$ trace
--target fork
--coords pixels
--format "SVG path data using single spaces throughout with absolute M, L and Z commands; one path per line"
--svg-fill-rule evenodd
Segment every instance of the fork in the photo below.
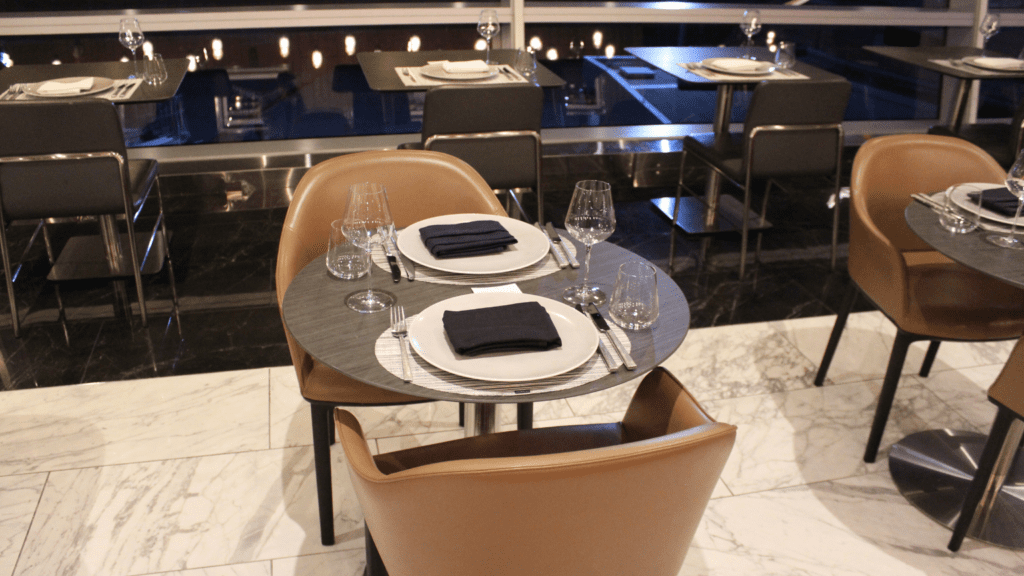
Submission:
M 407 333 L 407 326 L 404 306 L 396 305 L 391 308 L 391 329 L 393 336 L 399 339 L 403 370 L 403 380 L 410 383 L 412 379 L 412 374 L 411 367 L 408 355 L 408 347 L 406 339 Z

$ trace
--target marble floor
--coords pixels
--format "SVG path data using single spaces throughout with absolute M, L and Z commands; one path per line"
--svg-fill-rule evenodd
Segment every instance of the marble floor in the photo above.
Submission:
M 10 391 L 0 394 L 0 576 L 104 575 L 261 576 L 362 574 L 363 530 L 360 510 L 351 488 L 340 446 L 333 447 L 336 546 L 324 547 L 319 542 L 308 409 L 299 394 L 293 369 L 284 366 Z M 883 457 L 874 465 L 863 464 L 861 456 L 894 329 L 878 312 L 858 312 L 851 317 L 825 387 L 813 388 L 812 380 L 834 317 L 824 316 L 695 328 L 665 366 L 679 377 L 717 419 L 739 426 L 738 441 L 679 574 L 961 575 L 1016 574 L 1024 572 L 1024 554 L 968 540 L 957 555 L 945 550 L 949 532 L 911 507 L 894 488 Z M 1011 344 L 945 344 L 928 379 L 914 375 L 924 349 L 912 349 L 883 444 L 883 456 L 891 443 L 911 432 L 938 427 L 986 431 L 994 413 L 984 393 L 1007 357 Z M 454 404 L 432 403 L 356 412 L 376 452 L 461 437 Z M 602 393 L 537 405 L 536 426 L 616 420 L 621 417 L 633 389 L 629 384 Z M 503 426 L 513 426 L 513 411 L 502 411 Z

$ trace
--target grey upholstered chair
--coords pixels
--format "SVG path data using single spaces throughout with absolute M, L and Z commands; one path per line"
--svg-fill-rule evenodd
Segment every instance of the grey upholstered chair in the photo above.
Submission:
M 839 197 L 839 182 L 843 144 L 842 122 L 851 89 L 849 81 L 839 80 L 792 80 L 759 82 L 753 93 L 742 133 L 730 133 L 718 136 L 710 133 L 687 136 L 684 141 L 673 223 L 678 221 L 685 163 L 690 156 L 695 157 L 744 190 L 744 203 L 741 227 L 740 277 L 744 274 L 751 221 L 750 209 L 753 180 L 767 180 L 759 225 L 765 225 L 765 212 L 771 187 L 781 177 L 804 176 L 830 176 L 834 178 L 835 198 Z M 835 267 L 838 247 L 839 201 L 834 206 L 831 263 Z M 676 227 L 672 225 L 669 264 L 671 269 L 675 253 Z
M 132 270 L 112 271 L 110 275 L 134 275 L 143 326 L 147 325 L 147 313 L 141 277 L 141 271 L 147 258 L 160 252 L 151 250 L 160 231 L 167 239 L 157 173 L 158 166 L 155 160 L 128 160 L 121 123 L 114 104 L 98 100 L 82 100 L 73 102 L 5 103 L 0 106 L 0 242 L 15 336 L 20 335 L 20 325 L 14 294 L 6 226 L 14 220 L 88 216 L 116 216 L 125 218 L 129 246 L 136 246 L 135 224 L 151 191 L 155 188 L 159 211 L 142 255 L 126 246 Z M 116 234 L 117 230 L 105 229 L 104 235 Z
M 544 201 L 541 183 L 541 141 L 540 132 L 543 109 L 543 92 L 540 86 L 530 85 L 469 86 L 440 86 L 429 89 L 425 97 L 421 141 L 418 146 L 403 145 L 403 147 L 420 147 L 453 155 L 469 163 L 494 190 L 509 190 L 531 188 L 536 192 L 538 221 L 544 222 Z

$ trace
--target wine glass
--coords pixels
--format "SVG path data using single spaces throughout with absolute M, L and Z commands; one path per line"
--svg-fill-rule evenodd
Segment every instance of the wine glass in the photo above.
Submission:
M 997 33 L 1000 25 L 1000 18 L 998 14 L 988 12 L 979 25 L 979 33 L 981 33 L 984 38 L 982 49 L 984 55 L 985 52 L 985 47 L 989 39 Z
M 1007 189 L 1018 198 L 1018 206 L 1011 227 L 1009 234 L 1005 236 L 993 235 L 986 236 L 987 241 L 997 246 L 1014 249 L 1024 249 L 1024 242 L 1015 236 L 1017 225 L 1024 203 L 1024 152 L 1022 152 L 1010 169 L 1007 174 L 1006 183 Z
M 592 302 L 598 305 L 603 304 L 607 296 L 598 286 L 589 286 L 589 273 L 591 250 L 593 245 L 606 239 L 611 235 L 615 227 L 615 216 L 610 183 L 593 180 L 584 180 L 576 184 L 565 221 L 565 227 L 572 236 L 586 246 L 586 252 L 582 284 L 571 286 L 564 291 L 562 298 L 571 304 L 584 304 Z
M 136 50 L 144 44 L 145 38 L 137 18 L 124 18 L 120 20 L 119 35 L 119 42 L 126 48 L 132 52 L 134 74 L 128 77 L 133 79 L 139 76 L 138 63 L 136 59 Z
M 745 10 L 740 23 L 741 30 L 747 39 L 744 45 L 749 48 L 753 45 L 753 36 L 759 33 L 762 23 L 760 14 L 758 10 Z M 747 56 L 751 55 L 748 50 Z
M 351 185 L 350 189 L 347 208 L 343 219 L 342 230 L 348 240 L 370 254 L 374 245 L 380 244 L 394 233 L 394 225 L 387 199 L 385 187 L 378 183 L 365 182 Z M 367 275 L 368 290 L 354 292 L 346 297 L 346 304 L 355 311 L 362 313 L 370 313 L 384 310 L 394 305 L 397 300 L 394 295 L 386 291 L 373 289 L 372 280 L 372 262 Z
M 486 56 L 485 61 L 489 64 L 491 63 L 489 55 L 493 37 L 497 35 L 500 30 L 500 25 L 496 10 L 491 9 L 481 10 L 477 27 L 478 32 L 486 41 Z

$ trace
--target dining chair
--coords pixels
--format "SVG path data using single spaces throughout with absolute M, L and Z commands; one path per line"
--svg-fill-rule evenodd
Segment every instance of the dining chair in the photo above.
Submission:
M 933 193 L 964 182 L 1004 183 L 1005 172 L 984 150 L 962 139 L 935 135 L 915 134 L 874 137 L 861 146 L 854 159 L 851 181 L 850 236 L 848 270 L 853 282 L 836 320 L 814 383 L 822 387 L 847 319 L 861 293 L 896 326 L 896 332 L 863 460 L 874 463 L 910 344 L 918 340 L 931 340 L 921 372 L 927 374 L 941 341 L 986 341 L 1016 338 L 1024 331 L 1024 291 L 945 258 L 911 231 L 903 214 L 914 193 Z
M 514 201 L 525 219 L 519 198 L 513 191 L 530 187 L 536 193 L 538 222 L 544 224 L 544 200 L 541 179 L 542 152 L 540 131 L 543 112 L 543 91 L 538 85 L 524 85 L 470 86 L 447 85 L 432 87 L 425 93 L 421 143 L 400 145 L 404 148 L 419 148 L 447 153 L 463 159 L 476 169 L 493 189 L 509 191 L 509 200 Z M 506 210 L 511 212 L 511 205 L 506 205 Z
M 350 184 L 372 181 L 385 185 L 395 225 L 402 228 L 424 219 L 445 214 L 478 213 L 503 216 L 505 212 L 487 184 L 467 163 L 448 155 L 429 151 L 384 150 L 348 154 L 324 161 L 311 168 L 298 183 L 286 215 L 280 241 L 275 276 L 279 308 L 289 284 L 306 265 L 326 252 L 331 222 L 344 216 Z M 414 395 L 394 392 L 355 381 L 321 364 L 299 345 L 285 327 L 285 334 L 302 395 L 310 404 L 321 535 L 324 546 L 334 544 L 334 534 L 329 445 L 334 443 L 333 421 L 330 412 L 336 406 L 363 406 L 396 405 L 431 401 Z
M 953 534 L 948 545 L 949 551 L 958 551 L 973 521 L 978 507 L 991 480 L 1012 423 L 1016 420 L 1024 420 L 1024 338 L 1020 338 L 1000 374 L 988 391 L 988 399 L 997 406 L 997 413 L 987 441 L 977 465 L 977 471 L 969 487 L 959 516 L 953 530 Z
M 554 574 L 562 576 L 677 575 L 734 443 L 737 427 L 715 421 L 671 373 L 658 367 L 643 378 L 621 422 L 554 427 L 479 436 L 372 456 L 358 421 L 347 411 L 337 409 L 335 416 L 354 489 L 365 516 L 368 574 L 432 576 Z
M 749 232 L 753 224 L 759 235 L 755 260 L 759 259 L 761 230 L 766 226 L 765 214 L 772 185 L 780 186 L 780 179 L 799 176 L 824 176 L 833 178 L 835 199 L 839 197 L 840 175 L 844 137 L 842 122 L 851 90 L 850 82 L 843 80 L 787 80 L 760 82 L 753 91 L 742 131 L 716 135 L 711 132 L 684 137 L 672 230 L 670 236 L 669 269 L 673 267 L 677 232 L 675 224 L 679 218 L 682 191 L 687 188 L 684 182 L 686 161 L 691 156 L 699 160 L 743 190 L 743 203 L 739 276 L 744 277 Z M 756 219 L 750 213 L 754 181 L 766 180 L 760 218 Z M 835 268 L 837 258 L 840 205 L 836 201 L 833 211 L 831 266 Z
M 1023 99 L 1009 123 L 980 123 L 964 125 L 960 127 L 959 131 L 953 132 L 948 126 L 934 126 L 929 128 L 928 133 L 939 135 L 953 136 L 964 139 L 982 148 L 994 158 L 1007 171 L 1015 161 L 1024 145 L 1024 101 Z
M 92 99 L 78 101 L 5 103 L 0 106 L 0 218 L 0 246 L 15 337 L 20 335 L 20 324 L 14 291 L 10 249 L 7 234 L 11 221 L 72 217 L 100 216 L 101 236 L 70 238 L 62 255 L 72 254 L 66 258 L 54 258 L 45 221 L 42 229 L 51 266 L 49 277 L 56 280 L 85 277 L 134 277 L 143 327 L 149 322 L 141 275 L 145 266 L 147 273 L 159 271 L 165 256 L 170 267 L 169 251 L 165 249 L 167 236 L 158 176 L 158 162 L 148 159 L 128 159 L 119 115 L 113 103 Z M 116 260 L 112 269 L 103 264 L 101 269 L 80 274 L 79 269 L 90 270 L 80 261 L 66 262 L 89 254 L 88 245 L 115 251 L 121 240 L 115 218 L 123 218 L 126 223 L 129 271 L 121 258 Z M 143 209 L 154 190 L 158 208 L 155 222 L 147 235 L 137 239 L 136 227 Z

